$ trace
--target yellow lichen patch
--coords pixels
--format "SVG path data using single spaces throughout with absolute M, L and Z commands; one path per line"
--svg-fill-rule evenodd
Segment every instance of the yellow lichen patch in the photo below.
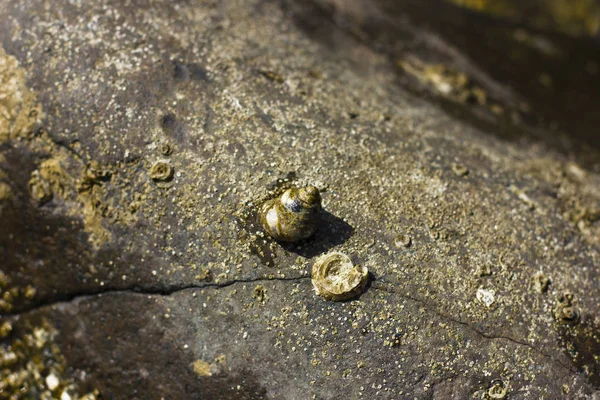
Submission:
M 484 88 L 477 85 L 464 73 L 442 64 L 429 64 L 415 58 L 397 60 L 397 65 L 409 74 L 415 77 L 423 84 L 442 96 L 460 103 L 475 103 L 483 106 L 487 104 L 487 93 Z
M 62 162 L 61 157 L 56 157 L 44 161 L 40 165 L 38 169 L 40 177 L 50 185 L 52 193 L 62 197 L 65 197 L 67 193 L 71 191 L 72 187 L 72 183 L 65 171 Z
M 0 324 L 0 338 L 6 338 L 11 333 L 13 328 L 11 323 L 9 321 L 5 321 Z
M 598 31 L 600 27 L 600 7 L 597 1 L 593 0 L 554 0 L 549 2 L 549 9 L 552 16 L 558 25 L 567 33 L 575 35 L 580 35 L 587 34 L 591 36 L 595 35 Z
M 102 203 L 101 199 L 103 196 L 104 192 L 102 188 L 94 185 L 91 190 L 79 193 L 78 199 L 81 203 L 81 209 L 80 211 L 83 215 L 84 230 L 89 234 L 90 234 L 89 241 L 96 246 L 99 246 L 109 240 L 111 236 L 109 231 L 102 225 L 103 215 L 106 212 L 107 206 Z
M 256 301 L 263 304 L 268 300 L 268 297 L 266 293 L 268 291 L 261 285 L 257 285 L 254 289 L 252 294 L 252 298 L 257 300 Z
M 521 20 L 539 29 L 552 29 L 576 36 L 585 35 L 594 36 L 600 28 L 600 7 L 597 1 L 593 0 L 553 0 L 534 2 L 532 7 L 530 2 L 523 2 L 526 6 L 511 0 L 447 0 L 457 5 L 484 13 L 514 20 Z
M 32 151 L 50 155 L 33 170 L 27 183 L 30 196 L 39 207 L 51 201 L 65 201 L 67 215 L 83 219 L 84 230 L 90 235 L 90 242 L 97 247 L 110 240 L 110 233 L 105 226 L 106 222 L 128 224 L 135 220 L 135 211 L 142 206 L 137 200 L 134 210 L 130 207 L 130 200 L 125 195 L 116 202 L 108 202 L 104 186 L 116 171 L 115 167 L 102 165 L 93 160 L 84 165 L 83 161 L 55 143 L 48 132 L 41 130 L 32 135 L 35 125 L 40 124 L 43 117 L 41 105 L 37 102 L 35 93 L 27 88 L 26 71 L 20 67 L 16 58 L 7 54 L 0 47 L 0 142 L 23 137 L 29 137 L 28 146 Z M 9 178 L 4 171 L 0 170 L 0 212 L 4 202 L 13 196 Z M 77 179 L 77 171 L 81 171 L 81 179 Z
M 205 361 L 199 359 L 194 362 L 193 367 L 195 372 L 200 376 L 206 377 L 207 376 L 212 376 L 211 369 L 211 364 L 210 364 Z
M 10 187 L 7 183 L 3 182 L 0 182 L 0 202 L 6 201 L 12 197 L 12 191 Z
M 209 363 L 203 360 L 199 359 L 194 362 L 193 365 L 194 372 L 196 372 L 199 376 L 204 377 L 208 377 L 219 374 L 220 371 L 225 367 L 225 363 L 226 359 L 225 355 L 221 354 L 211 363 Z
M 518 10 L 509 1 L 501 0 L 492 0 L 494 1 L 486 0 L 448 0 L 451 2 L 462 7 L 494 15 L 503 16 L 514 16 L 518 14 Z
M 34 170 L 28 183 L 29 194 L 31 198 L 41 205 L 51 200 L 53 195 L 50 184 L 46 180 L 42 178 L 38 170 Z
M 12 198 L 14 194 L 9 182 L 8 176 L 4 170 L 0 169 L 0 214 L 1 214 L 5 205 Z M 4 163 L 6 161 L 4 156 L 0 153 L 0 163 Z
M 103 203 L 104 191 L 101 185 L 90 184 L 83 184 L 72 177 L 66 170 L 67 165 L 71 164 L 82 170 L 83 182 L 89 183 L 90 165 L 97 167 L 95 171 L 99 168 L 104 173 L 102 169 L 94 164 L 88 164 L 85 168 L 79 160 L 74 160 L 63 150 L 55 148 L 52 141 L 48 141 L 54 154 L 51 158 L 44 160 L 32 174 L 28 184 L 30 196 L 39 204 L 43 204 L 53 199 L 58 199 L 68 202 L 73 202 L 68 209 L 68 214 L 77 217 L 83 217 L 83 223 L 84 231 L 90 235 L 89 241 L 98 247 L 110 239 L 110 233 L 103 225 L 103 218 L 107 213 L 109 207 Z M 46 137 L 42 134 L 41 141 Z
M 53 340 L 56 334 L 56 330 L 44 320 L 40 326 L 33 327 L 19 337 L 8 341 L 0 345 L 0 399 L 10 399 L 33 398 L 43 400 L 60 399 L 83 400 L 94 400 L 98 398 L 98 390 L 85 394 L 80 394 L 77 386 L 72 378 L 67 375 L 68 369 L 59 348 Z M 12 329 L 12 325 L 6 321 L 2 325 L 3 337 L 10 336 Z
M 34 125 L 39 122 L 42 117 L 41 107 L 36 101 L 35 95 L 26 86 L 25 70 L 19 67 L 18 61 L 12 56 L 6 54 L 2 48 L 0 48 L 0 142 L 30 134 Z

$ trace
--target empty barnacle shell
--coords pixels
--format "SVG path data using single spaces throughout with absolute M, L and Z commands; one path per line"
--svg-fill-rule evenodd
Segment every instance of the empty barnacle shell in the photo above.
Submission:
M 162 182 L 169 181 L 173 176 L 173 167 L 166 161 L 158 161 L 150 168 L 150 177 L 153 181 L 158 182 Z
M 173 151 L 173 149 L 171 145 L 168 143 L 164 142 L 160 144 L 159 145 L 159 150 L 162 155 L 167 156 L 171 155 Z
M 275 239 L 279 241 L 294 242 L 309 238 L 316 231 L 319 220 L 319 216 L 321 209 L 321 197 L 317 188 L 313 186 L 309 186 L 302 188 L 291 188 L 287 190 L 279 197 L 267 201 L 261 206 L 259 217 L 261 225 L 266 232 Z
M 328 300 L 339 301 L 347 300 L 357 296 L 363 291 L 367 282 L 368 274 L 367 268 L 363 266 L 354 266 L 352 262 L 348 256 L 340 252 L 331 252 L 318 258 L 313 266 L 312 273 L 312 284 L 317 294 Z
M 455 175 L 461 177 L 459 176 L 464 176 L 468 175 L 469 171 L 467 167 L 461 164 L 459 164 L 453 163 L 452 165 L 451 163 L 451 168 Z
M 492 383 L 488 390 L 482 393 L 481 399 L 505 399 L 508 393 L 509 389 L 509 384 L 501 379 L 495 379 Z
M 559 299 L 558 303 L 554 311 L 554 315 L 557 321 L 560 321 L 569 324 L 576 324 L 579 320 L 580 314 L 578 309 L 573 305 L 573 301 L 574 297 L 571 293 L 567 293 Z

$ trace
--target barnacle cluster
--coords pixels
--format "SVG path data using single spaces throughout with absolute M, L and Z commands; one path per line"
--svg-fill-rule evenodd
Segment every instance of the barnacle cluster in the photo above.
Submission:
M 7 320 L 0 325 L 3 338 L 7 338 L 0 346 L 0 399 L 29 399 L 50 400 L 54 399 L 69 400 L 99 400 L 99 394 L 97 390 L 82 394 L 72 378 L 68 378 L 66 362 L 58 347 L 53 340 L 57 331 L 44 320 L 41 325 L 20 333 L 19 337 L 11 338 L 12 325 Z
M 312 269 L 312 284 L 317 294 L 328 300 L 339 301 L 347 300 L 357 296 L 362 292 L 367 282 L 368 274 L 367 268 L 363 266 L 354 266 L 352 262 L 348 256 L 340 252 L 331 252 L 318 258 Z
M 31 300 L 37 295 L 37 291 L 33 286 L 29 285 L 23 287 L 19 286 L 11 285 L 11 280 L 4 272 L 0 270 L 0 312 L 12 312 L 15 302 L 26 300 Z M 0 327 L 0 337 L 2 336 Z

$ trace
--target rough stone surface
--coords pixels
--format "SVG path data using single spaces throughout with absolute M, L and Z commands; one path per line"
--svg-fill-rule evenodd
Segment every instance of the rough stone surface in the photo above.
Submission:
M 500 381 L 514 399 L 600 398 L 600 146 L 596 131 L 600 121 L 600 46 L 595 39 L 538 31 L 437 1 L 321 0 L 306 2 L 263 0 L 231 1 L 189 0 L 84 1 L 0 0 L 0 280 L 1 296 L 0 398 L 63 399 L 443 399 L 488 398 L 487 390 Z M 256 208 L 284 187 L 310 184 L 321 189 L 325 212 L 316 236 L 300 244 L 279 244 L 267 238 L 256 223 Z M 309 271 L 318 256 L 332 250 L 344 252 L 372 273 L 365 293 L 350 302 L 329 302 L 313 293 Z

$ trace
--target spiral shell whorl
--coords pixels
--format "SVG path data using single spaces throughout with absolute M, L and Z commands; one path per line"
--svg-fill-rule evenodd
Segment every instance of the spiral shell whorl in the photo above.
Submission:
M 317 227 L 321 208 L 321 198 L 318 189 L 313 186 L 309 186 L 301 189 L 293 188 L 287 189 L 280 197 L 266 201 L 261 208 L 259 217 L 261 225 L 266 232 L 276 240 L 290 242 L 296 242 L 310 237 L 315 231 Z

